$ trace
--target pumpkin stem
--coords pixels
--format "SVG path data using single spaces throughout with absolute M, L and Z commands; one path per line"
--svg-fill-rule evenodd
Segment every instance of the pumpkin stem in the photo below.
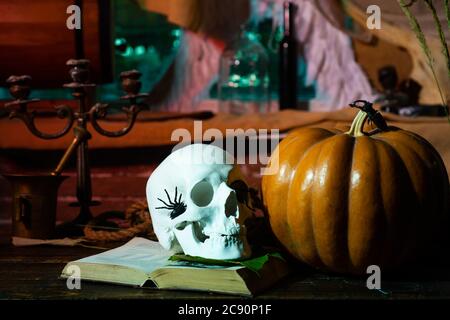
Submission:
M 355 137 L 361 136 L 365 135 L 363 128 L 368 118 L 382 131 L 388 130 L 388 126 L 385 120 L 379 111 L 377 111 L 373 108 L 373 104 L 367 101 L 363 100 L 357 100 L 349 105 L 349 106 L 360 109 L 360 111 L 355 118 L 350 129 L 347 133 Z
M 360 110 L 357 115 L 354 119 L 350 128 L 346 133 L 354 137 L 357 137 L 365 135 L 364 131 L 363 133 L 363 128 L 368 117 L 368 114 L 362 110 Z

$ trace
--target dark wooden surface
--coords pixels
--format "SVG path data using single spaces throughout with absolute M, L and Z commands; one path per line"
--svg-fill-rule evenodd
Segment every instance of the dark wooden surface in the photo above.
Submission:
M 123 286 L 84 282 L 81 283 L 81 290 L 71 290 L 67 289 L 65 280 L 57 279 L 66 262 L 100 252 L 100 250 L 81 247 L 62 247 L 50 246 L 28 247 L 14 247 L 9 244 L 8 231 L 3 224 L 0 231 L 0 299 L 30 299 L 47 300 L 51 299 L 66 300 L 80 299 L 97 300 L 107 299 L 128 300 L 157 299 L 236 299 L 236 297 L 209 293 L 203 293 L 184 291 L 169 291 L 153 289 L 143 289 Z M 399 276 L 385 277 L 382 273 L 382 291 L 366 289 L 366 278 L 346 277 L 326 274 L 300 266 L 298 272 L 287 278 L 271 289 L 254 299 L 300 299 L 311 300 L 362 299 L 366 300 L 415 299 L 450 299 L 450 268 L 441 266 L 424 268 L 420 271 L 406 270 Z

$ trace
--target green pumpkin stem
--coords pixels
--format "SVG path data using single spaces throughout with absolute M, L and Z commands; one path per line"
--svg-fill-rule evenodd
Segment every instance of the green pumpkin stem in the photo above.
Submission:
M 354 137 L 358 137 L 363 136 L 366 134 L 363 132 L 363 128 L 368 118 L 368 114 L 364 111 L 360 110 L 354 119 L 350 128 L 346 133 Z
M 365 135 L 363 131 L 364 125 L 368 118 L 376 125 L 379 130 L 384 131 L 390 130 L 384 118 L 381 113 L 373 108 L 373 104 L 365 100 L 357 100 L 352 103 L 348 105 L 351 107 L 360 109 L 360 111 L 355 118 L 350 129 L 347 134 L 357 137 Z

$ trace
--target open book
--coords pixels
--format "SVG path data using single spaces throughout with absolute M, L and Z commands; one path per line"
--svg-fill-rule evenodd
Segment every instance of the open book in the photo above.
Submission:
M 289 273 L 289 267 L 282 258 L 270 256 L 257 272 L 243 265 L 237 264 L 227 266 L 213 265 L 181 260 L 173 261 L 169 259 L 172 254 L 161 247 L 160 243 L 137 237 L 120 247 L 78 260 L 70 262 L 66 265 L 61 275 L 62 279 L 72 276 L 72 265 L 79 266 L 81 279 L 142 287 L 156 287 L 162 289 L 174 289 L 207 291 L 248 296 L 252 296 L 271 286 L 277 281 Z

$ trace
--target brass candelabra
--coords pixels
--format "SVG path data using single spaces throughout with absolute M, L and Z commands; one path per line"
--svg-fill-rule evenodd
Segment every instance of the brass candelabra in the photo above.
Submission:
M 90 167 L 88 152 L 88 140 L 92 137 L 86 126 L 89 121 L 96 132 L 104 136 L 111 137 L 122 137 L 132 130 L 139 112 L 147 107 L 138 100 L 145 98 L 147 94 L 139 93 L 141 86 L 140 78 L 141 74 L 138 70 L 125 71 L 120 74 L 122 88 L 125 93 L 120 100 L 129 100 L 127 106 L 121 109 L 127 114 L 127 124 L 122 129 L 115 131 L 104 130 L 97 121 L 106 117 L 109 105 L 101 103 L 95 103 L 92 107 L 87 106 L 88 90 L 96 86 L 89 79 L 89 60 L 83 59 L 72 59 L 66 62 L 70 68 L 69 72 L 72 82 L 64 84 L 64 88 L 72 89 L 72 95 L 77 102 L 77 112 L 66 105 L 55 106 L 57 116 L 62 119 L 66 119 L 66 123 L 63 129 L 54 133 L 46 133 L 38 129 L 35 124 L 35 119 L 40 113 L 28 110 L 28 105 L 38 103 L 40 99 L 29 99 L 31 77 L 27 75 L 17 76 L 10 76 L 7 80 L 10 94 L 15 100 L 4 105 L 8 111 L 10 119 L 19 118 L 33 135 L 43 139 L 56 139 L 65 135 L 73 128 L 74 140 L 65 153 L 61 161 L 52 173 L 54 175 L 59 175 L 72 152 L 77 151 L 77 184 L 76 191 L 77 203 L 73 204 L 80 207 L 79 213 L 72 225 L 85 225 L 92 217 L 90 207 L 100 203 L 92 200 L 92 193 Z

